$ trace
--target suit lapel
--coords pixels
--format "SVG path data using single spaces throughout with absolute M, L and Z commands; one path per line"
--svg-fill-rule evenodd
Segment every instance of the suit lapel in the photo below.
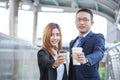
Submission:
M 74 45 L 74 44 L 79 37 L 78 35 L 73 41 L 71 44 L 71 49 Z
M 85 43 L 86 42 L 93 36 L 93 32 L 92 31 L 82 40 L 81 45 L 82 47 Z
M 88 35 L 83 39 L 81 43 L 81 48 L 85 43 L 86 42 L 91 38 L 89 37 L 92 37 L 94 33 L 91 31 L 90 31 Z M 76 39 L 73 40 L 70 46 L 71 49 L 74 45 L 74 44 L 79 37 L 78 35 L 76 38 Z

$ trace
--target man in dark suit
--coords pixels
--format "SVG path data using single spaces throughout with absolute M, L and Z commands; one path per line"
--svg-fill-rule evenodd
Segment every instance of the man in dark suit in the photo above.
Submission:
M 94 21 L 93 20 L 93 14 L 91 10 L 84 8 L 86 9 L 79 9 L 76 14 L 76 22 L 75 20 L 76 26 L 79 32 L 79 36 L 75 37 L 77 38 L 73 40 L 70 42 L 70 56 L 69 73 L 69 80 L 100 80 L 100 77 L 98 71 L 100 59 L 101 61 L 104 55 L 105 47 L 104 48 L 105 43 L 104 36 L 101 34 L 100 33 L 96 34 L 94 33 L 90 30 L 92 25 L 93 25 Z M 83 54 L 77 54 L 76 60 L 81 64 L 79 65 L 74 65 L 73 63 L 73 59 L 72 48 L 75 47 L 81 47 L 83 48 L 82 53 Z M 82 35 L 83 39 L 80 41 L 79 40 L 79 39 Z M 79 41 L 80 43 L 79 45 Z

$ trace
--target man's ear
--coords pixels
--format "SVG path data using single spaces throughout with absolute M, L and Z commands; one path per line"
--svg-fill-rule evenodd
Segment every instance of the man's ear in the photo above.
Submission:
M 93 19 L 91 22 L 92 26 L 94 23 Z

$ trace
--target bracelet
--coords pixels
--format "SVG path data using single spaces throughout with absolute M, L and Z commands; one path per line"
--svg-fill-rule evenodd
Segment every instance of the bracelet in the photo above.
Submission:
M 51 67 L 55 69 L 57 67 L 53 66 Z

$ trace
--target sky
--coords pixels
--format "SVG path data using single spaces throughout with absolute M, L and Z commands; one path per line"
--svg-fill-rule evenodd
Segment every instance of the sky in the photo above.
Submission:
M 59 24 L 62 30 L 63 37 L 63 41 L 64 43 L 69 42 L 73 39 L 78 35 L 78 30 L 76 29 L 75 22 L 75 13 L 59 13 L 43 12 L 39 12 L 38 17 L 37 35 L 37 38 L 42 38 L 42 36 L 43 30 L 46 25 L 51 22 L 54 22 Z M 33 12 L 29 11 L 24 11 L 20 10 L 18 16 L 19 16 L 18 19 L 18 37 L 25 40 L 32 42 L 32 39 L 33 35 L 32 37 L 33 27 Z M 91 30 L 96 33 L 102 33 L 105 37 L 106 39 L 107 29 L 107 20 L 105 18 L 98 15 L 94 14 L 94 25 L 93 25 Z M 0 32 L 4 33 L 8 35 L 9 33 L 9 10 L 3 9 L 5 8 L 0 8 Z

